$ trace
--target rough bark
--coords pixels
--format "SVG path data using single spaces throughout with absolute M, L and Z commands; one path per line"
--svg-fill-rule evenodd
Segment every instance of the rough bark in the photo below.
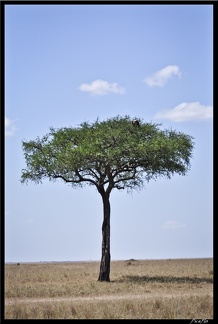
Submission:
M 103 211 L 104 215 L 102 227 L 102 254 L 100 267 L 100 271 L 98 279 L 98 281 L 105 281 L 109 282 L 110 280 L 110 258 L 111 260 L 110 251 L 110 206 L 109 195 L 105 194 L 102 194 L 103 206 Z

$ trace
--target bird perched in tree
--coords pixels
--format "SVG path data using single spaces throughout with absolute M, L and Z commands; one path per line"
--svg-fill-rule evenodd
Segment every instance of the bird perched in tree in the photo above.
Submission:
M 132 125 L 135 127 L 139 127 L 140 125 L 138 120 L 136 119 L 135 118 L 132 122 Z

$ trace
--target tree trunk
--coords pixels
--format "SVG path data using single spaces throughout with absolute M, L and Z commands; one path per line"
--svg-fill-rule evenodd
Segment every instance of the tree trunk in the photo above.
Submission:
M 110 208 L 109 195 L 105 193 L 103 194 L 102 195 L 103 205 L 103 209 L 104 215 L 102 227 L 102 254 L 100 267 L 100 271 L 98 279 L 98 281 L 105 281 L 109 282 L 110 280 L 110 258 L 111 260 L 110 253 Z

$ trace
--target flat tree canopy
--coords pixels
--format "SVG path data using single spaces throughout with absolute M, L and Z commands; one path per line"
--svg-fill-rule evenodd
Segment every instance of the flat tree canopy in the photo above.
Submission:
M 170 179 L 174 174 L 185 175 L 190 168 L 190 161 L 194 144 L 191 136 L 172 130 L 161 130 L 161 124 L 146 123 L 140 118 L 133 122 L 129 116 L 118 116 L 104 121 L 97 120 L 93 123 L 83 122 L 77 128 L 67 127 L 58 129 L 50 128 L 49 133 L 41 138 L 37 137 L 35 140 L 22 142 L 25 159 L 27 167 L 22 171 L 21 182 L 26 184 L 29 180 L 38 183 L 45 178 L 54 181 L 60 179 L 75 188 L 87 185 L 94 186 L 102 197 L 104 215 L 102 229 L 102 257 L 98 281 L 109 281 L 110 265 L 110 203 L 109 199 L 112 189 L 125 190 L 130 191 L 134 189 L 142 189 L 146 183 L 159 177 L 166 177 Z

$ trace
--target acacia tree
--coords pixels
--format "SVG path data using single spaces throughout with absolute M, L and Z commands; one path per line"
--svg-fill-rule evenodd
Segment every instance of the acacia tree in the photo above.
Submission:
M 86 185 L 94 186 L 102 197 L 103 207 L 102 242 L 102 253 L 98 281 L 110 281 L 110 193 L 114 189 L 130 191 L 134 189 L 142 189 L 147 181 L 161 177 L 169 178 L 176 173 L 184 176 L 190 168 L 190 161 L 194 145 L 191 136 L 172 130 L 161 130 L 161 124 L 145 123 L 142 119 L 138 119 L 140 127 L 134 127 L 129 116 L 122 117 L 118 116 L 101 122 L 97 119 L 94 123 L 83 122 L 76 128 L 63 128 L 57 129 L 51 128 L 48 134 L 41 138 L 38 137 L 34 140 L 22 142 L 26 164 L 26 169 L 22 170 L 21 182 L 26 184 L 29 180 L 37 183 L 41 182 L 45 177 L 52 181 L 60 179 L 74 187 L 82 187 Z

